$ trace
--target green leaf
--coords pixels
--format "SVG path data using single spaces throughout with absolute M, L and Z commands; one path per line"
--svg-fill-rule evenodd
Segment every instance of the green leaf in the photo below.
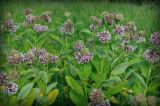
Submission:
M 33 88 L 35 93 L 35 98 L 37 99 L 39 97 L 40 93 L 40 89 L 38 88 Z
M 88 80 L 91 72 L 92 68 L 91 64 L 84 64 L 86 65 L 82 64 L 84 65 L 80 65 L 80 70 L 77 71 L 78 75 L 79 75 L 80 79 L 84 80 Z
M 160 88 L 160 83 L 159 82 L 160 80 L 159 79 L 155 79 L 157 80 L 154 80 L 149 84 L 148 91 L 152 92 L 157 90 L 158 88 L 159 86 Z
M 142 87 L 146 87 L 145 84 L 145 82 L 142 76 L 141 76 L 135 72 L 133 72 L 133 74 L 135 78 L 135 80 L 136 80 L 140 83 Z
M 112 68 L 113 66 L 122 56 L 122 52 L 118 57 L 114 59 L 111 65 Z
M 129 61 L 130 66 L 131 65 L 142 62 L 143 60 L 143 59 L 139 57 L 140 58 L 135 58 Z
M 112 79 L 108 79 L 110 80 L 106 80 L 101 83 L 101 87 L 107 87 L 114 86 L 112 85 L 116 82 Z
M 116 94 L 123 90 L 123 88 L 131 88 L 133 85 L 133 81 L 131 80 L 129 81 L 125 80 L 121 82 L 116 85 L 105 91 L 105 95 L 107 96 Z
M 111 77 L 110 75 L 110 80 L 113 80 L 118 83 L 121 82 L 121 78 L 120 77 L 116 75 L 112 75 Z
M 110 99 L 109 100 L 113 102 L 114 103 L 119 104 L 120 103 L 118 99 L 113 96 L 108 98 Z
M 107 57 L 106 51 L 104 50 L 107 50 L 99 46 L 96 46 L 94 53 L 97 55 L 98 55 L 99 58 L 103 58 Z
M 96 82 L 101 82 L 105 80 L 106 78 L 106 73 L 99 73 L 91 72 L 90 77 L 90 78 Z
M 22 100 L 30 93 L 32 88 L 34 84 L 34 83 L 31 82 L 31 83 L 26 84 L 21 90 L 18 95 L 18 101 L 21 100 Z
M 63 46 L 64 46 L 64 42 L 61 40 L 63 39 L 59 39 L 61 38 L 55 35 L 50 35 L 52 36 L 50 37 L 59 43 Z
M 28 95 L 27 95 L 25 99 L 21 101 L 20 106 L 32 106 L 33 103 L 35 98 L 35 93 L 33 88 Z
M 11 96 L 10 95 L 8 102 L 7 101 L 7 106 L 19 106 L 17 99 L 17 96 L 13 96 L 15 95 Z
M 147 62 L 143 62 L 139 64 L 142 74 L 146 79 L 149 73 L 150 67 L 148 63 Z
M 100 70 L 99 62 L 100 60 L 98 56 L 95 56 L 92 61 L 93 66 L 95 67 L 97 72 Z
M 49 85 L 48 85 L 46 90 L 47 94 L 54 88 L 56 87 L 58 83 L 56 82 L 53 83 Z
M 46 92 L 46 85 L 42 79 L 39 79 L 38 82 L 37 80 L 38 86 L 43 94 L 47 93 Z
M 69 72 L 70 72 L 72 76 L 76 76 L 77 74 L 78 68 L 71 64 L 69 64 Z
M 116 75 L 124 73 L 127 68 L 129 67 L 129 63 L 127 62 L 123 62 L 125 63 L 122 63 L 118 65 L 112 70 L 111 74 L 115 74 Z
M 21 73 L 22 76 L 26 77 L 26 79 L 28 79 L 34 76 L 35 75 L 35 71 L 33 69 L 29 69 L 27 70 L 22 70 Z
M 47 98 L 48 100 L 48 105 L 52 104 L 52 102 L 53 104 L 56 99 L 59 93 L 59 90 L 57 89 L 52 90 L 50 93 L 49 93 Z
M 3 54 L 7 55 L 9 51 L 9 47 L 5 44 L 2 43 L 0 46 L 1 50 Z
M 75 106 L 87 106 L 88 104 L 87 105 L 88 102 L 86 97 L 81 95 L 74 90 L 71 90 L 69 94 L 70 97 L 73 103 L 77 105 Z
M 33 49 L 34 45 L 29 39 L 26 39 L 26 41 Z
M 65 77 L 66 81 L 71 88 L 83 95 L 84 93 L 81 85 L 75 80 L 71 77 L 69 76 L 67 76 Z
M 41 78 L 44 82 L 45 83 L 47 84 L 49 79 L 48 76 L 47 72 L 45 71 L 40 71 Z
M 86 29 L 82 29 L 81 33 L 82 32 L 90 35 L 92 32 L 90 30 Z

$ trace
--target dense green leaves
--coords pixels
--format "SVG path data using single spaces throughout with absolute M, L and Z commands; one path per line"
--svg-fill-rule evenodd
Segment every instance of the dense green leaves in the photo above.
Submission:
M 68 83 L 69 86 L 77 92 L 83 95 L 84 93 L 81 85 L 75 80 L 71 77 L 70 76 L 66 76 L 65 78 L 67 83 Z
M 131 80 L 129 81 L 125 80 L 123 81 L 119 83 L 118 83 L 112 87 L 109 87 L 111 88 L 105 91 L 105 95 L 108 96 L 116 94 L 123 90 L 125 88 L 131 88 L 133 85 L 133 81 Z
M 88 105 L 87 102 L 88 104 L 87 99 L 85 96 L 81 95 L 74 90 L 71 90 L 69 94 L 69 95 L 71 99 L 76 105 L 77 106 L 87 106 Z
M 46 90 L 47 94 L 54 88 L 56 87 L 58 83 L 56 82 L 54 83 L 53 83 L 49 85 L 48 85 Z

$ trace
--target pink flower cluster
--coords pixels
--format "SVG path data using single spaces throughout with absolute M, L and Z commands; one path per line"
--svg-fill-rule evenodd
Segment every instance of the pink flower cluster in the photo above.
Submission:
M 123 50 L 127 52 L 132 52 L 136 49 L 131 45 L 127 44 L 123 46 L 122 45 Z
M 6 87 L 5 89 L 5 93 L 9 95 L 10 96 L 16 94 L 18 90 L 18 85 L 17 84 L 13 82 L 9 82 Z
M 4 72 L 0 72 L 0 86 L 6 85 L 6 74 Z
M 85 46 L 82 40 L 80 40 L 76 42 L 74 46 L 75 49 L 78 50 L 83 50 L 81 49 L 85 48 Z
M 17 27 L 13 21 L 12 19 L 7 19 L 9 20 L 5 20 L 3 26 L 2 26 L 5 31 L 17 32 L 15 31 L 17 31 Z
M 159 61 L 160 61 L 160 52 L 156 52 L 152 50 L 148 49 L 144 52 L 144 57 L 146 60 L 147 61 L 150 63 L 155 63 Z
M 43 26 L 39 24 L 34 24 L 33 29 L 35 32 L 46 32 L 48 30 L 48 26 Z
M 92 53 L 90 52 L 88 48 L 85 47 L 82 41 L 79 41 L 75 44 L 75 48 L 76 50 L 74 54 L 75 58 L 79 64 L 89 63 L 92 59 L 93 57 Z
M 31 14 L 27 14 L 25 20 L 25 24 L 28 25 L 33 24 L 31 23 L 35 22 L 35 16 L 34 16 Z
M 159 32 L 155 32 L 151 35 L 150 42 L 154 44 L 160 48 L 160 33 Z
M 102 20 L 101 19 L 96 17 L 97 16 L 92 16 L 90 17 L 92 21 L 92 23 L 89 28 L 90 28 L 91 31 L 97 31 L 98 27 L 102 25 Z
M 106 101 L 104 95 L 102 91 L 103 90 L 97 89 L 94 88 L 91 93 L 90 97 L 91 103 L 90 101 L 89 106 L 110 106 L 110 103 L 108 99 Z
M 46 22 L 50 23 L 52 20 L 50 16 L 50 13 L 48 12 L 44 12 L 43 14 L 42 12 L 41 18 Z
M 35 63 L 36 59 L 38 59 L 41 64 L 47 64 L 48 62 L 53 63 L 55 63 L 57 61 L 58 57 L 52 54 L 48 53 L 47 53 L 45 49 L 40 49 L 35 48 L 31 49 L 25 53 L 23 54 L 15 50 L 12 50 L 9 55 L 8 58 L 8 62 L 11 64 L 20 64 L 26 62 L 31 64 Z
M 118 22 L 119 21 L 123 20 L 124 19 L 123 14 L 110 13 L 106 13 L 105 12 L 104 17 L 105 23 L 106 21 L 109 25 L 113 25 L 113 24 Z
M 136 33 L 134 36 L 134 38 L 137 44 L 138 43 L 142 43 L 146 40 L 145 39 L 140 33 Z
M 11 95 L 16 94 L 16 93 L 18 90 L 18 85 L 16 83 L 12 82 L 8 82 L 8 78 L 6 73 L 4 72 L 0 72 L 0 86 L 4 86 L 4 93 L 5 93 L 10 96 Z
M 125 32 L 130 33 L 132 33 L 136 31 L 137 29 L 137 28 L 134 22 L 129 22 L 124 25 Z
M 114 34 L 115 33 L 119 35 L 124 35 L 125 31 L 125 30 L 124 26 L 120 26 L 118 24 L 114 30 Z
M 98 37 L 100 42 L 104 43 L 108 42 L 111 38 L 111 34 L 107 31 L 102 31 L 104 32 L 98 32 L 97 37 Z
M 51 12 L 45 12 L 40 15 L 41 16 L 36 16 L 32 15 L 32 10 L 30 8 L 26 8 L 24 11 L 25 17 L 26 15 L 25 23 L 26 25 L 30 25 L 34 23 L 39 21 L 41 19 L 45 21 L 46 22 L 50 23 L 52 19 L 51 20 L 50 13 Z
M 66 34 L 70 34 L 74 33 L 74 27 L 73 23 L 69 18 L 62 26 L 60 30 L 61 30 L 62 33 Z

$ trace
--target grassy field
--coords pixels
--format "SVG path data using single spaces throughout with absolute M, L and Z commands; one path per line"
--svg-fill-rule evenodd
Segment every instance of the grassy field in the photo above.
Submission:
M 119 13 L 120 13 L 124 14 L 125 20 L 125 22 L 130 21 L 135 21 L 135 22 L 137 26 L 138 30 L 143 30 L 147 31 L 148 34 L 146 35 L 150 35 L 151 32 L 158 31 L 159 29 L 159 14 L 160 16 L 159 8 L 157 7 L 153 4 L 145 4 L 140 6 L 133 4 L 126 4 L 120 3 L 122 4 L 117 3 L 97 2 L 72 2 L 74 3 L 66 2 L 41 2 L 32 2 L 26 3 L 17 2 L 5 3 L 3 5 L 5 13 L 6 12 L 11 12 L 15 21 L 15 22 L 19 23 L 23 22 L 24 18 L 23 11 L 26 7 L 29 7 L 33 9 L 33 14 L 35 15 L 39 15 L 44 11 L 51 11 L 53 14 L 53 23 L 58 21 L 63 22 L 64 14 L 66 12 L 71 12 L 73 17 L 73 21 L 76 22 L 83 22 L 85 23 L 83 27 L 88 27 L 88 20 L 90 16 L 100 16 L 100 14 L 104 11 Z
M 76 28 L 75 27 L 76 31 L 74 34 L 79 36 L 79 32 L 83 29 L 87 29 L 88 28 L 90 24 L 89 17 L 91 16 L 95 16 L 100 17 L 102 12 L 106 11 L 109 12 L 117 13 L 121 13 L 123 14 L 125 19 L 123 23 L 130 21 L 134 21 L 136 24 L 137 28 L 140 32 L 142 30 L 146 31 L 146 35 L 147 40 L 148 40 L 152 32 L 160 31 L 160 22 L 159 17 L 160 13 L 159 9 L 156 5 L 152 4 L 146 4 L 139 6 L 140 5 L 122 3 L 118 3 L 98 2 L 48 2 L 30 2 L 26 3 L 22 2 L 7 2 L 2 4 L 4 5 L 0 7 L 2 8 L 3 6 L 4 13 L 9 11 L 12 15 L 13 19 L 15 23 L 20 24 L 24 21 L 25 17 L 23 11 L 26 8 L 31 8 L 33 12 L 33 15 L 39 15 L 43 12 L 47 11 L 51 11 L 53 15 L 52 16 L 52 23 L 48 26 L 51 30 L 58 29 L 64 22 L 65 18 L 64 14 L 66 13 L 64 12 L 71 12 L 73 21 L 75 24 L 79 24 Z M 58 105 L 63 106 L 61 105 L 69 106 L 71 102 L 63 99 L 63 92 L 61 92 L 59 97 L 56 101 L 55 105 L 58 106 Z M 59 80 L 61 81 L 56 81 L 61 84 L 59 85 L 60 91 L 63 89 L 63 80 Z M 0 57 L 1 58 L 0 63 L 4 63 L 3 58 L 5 61 L 6 57 L 1 55 L 3 57 Z M 78 38 L 73 37 L 73 39 L 77 39 L 77 41 L 80 37 L 75 36 Z M 2 41 L 6 37 L 1 37 Z M 16 47 L 21 50 L 22 51 L 20 47 Z M 64 103 L 63 100 L 65 101 Z

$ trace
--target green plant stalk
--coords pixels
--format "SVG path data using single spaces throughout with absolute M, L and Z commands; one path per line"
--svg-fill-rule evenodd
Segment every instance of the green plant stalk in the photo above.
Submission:
M 152 70 L 152 65 L 149 70 L 148 76 L 146 82 L 146 86 L 145 84 L 146 87 L 144 93 L 145 96 L 147 93 L 148 88 L 148 84 Z

